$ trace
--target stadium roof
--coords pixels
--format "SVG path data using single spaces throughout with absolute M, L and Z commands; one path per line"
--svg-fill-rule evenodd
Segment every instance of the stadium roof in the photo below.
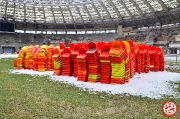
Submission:
M 114 28 L 119 25 L 123 25 L 125 27 L 131 26 L 134 27 L 150 26 L 158 23 L 162 24 L 175 23 L 180 22 L 180 0 L 0 0 L 0 21 L 6 22 L 6 21 L 15 23 L 17 29 L 77 29 L 100 29 L 98 28 L 109 29 Z

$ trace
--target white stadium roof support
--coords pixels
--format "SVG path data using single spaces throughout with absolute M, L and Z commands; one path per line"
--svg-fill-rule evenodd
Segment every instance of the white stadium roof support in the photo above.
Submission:
M 149 26 L 156 24 L 158 22 L 162 24 L 166 24 L 168 22 L 177 23 L 180 18 L 179 12 L 180 10 L 180 0 L 0 0 L 0 21 L 6 21 L 13 22 L 16 24 L 24 24 L 23 27 L 28 29 L 29 24 L 35 24 L 34 28 L 40 24 L 45 25 L 45 29 L 47 24 L 53 25 L 55 29 L 57 25 L 61 25 L 57 28 L 66 28 L 64 29 L 75 28 L 73 29 L 79 28 L 77 25 L 81 26 L 80 28 L 85 29 L 100 28 L 98 27 L 106 28 L 107 26 L 113 28 L 117 27 L 119 24 L 126 27 L 130 26 L 134 27 Z M 21 25 L 16 25 L 16 28 L 21 28 L 17 26 L 23 26 Z M 108 21 L 110 25 L 107 25 Z

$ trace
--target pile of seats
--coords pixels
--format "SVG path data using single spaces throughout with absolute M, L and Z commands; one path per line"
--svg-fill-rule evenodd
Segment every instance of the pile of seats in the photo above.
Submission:
M 62 58 L 60 50 L 60 47 L 55 47 L 54 49 L 54 53 L 52 57 L 54 72 L 54 74 L 52 75 L 58 76 L 62 74 Z
M 137 45 L 130 40 L 126 41 L 121 41 L 115 40 L 111 42 L 107 43 L 102 41 L 97 43 L 93 42 L 88 43 L 84 43 L 70 44 L 68 48 L 62 43 L 59 44 L 59 46 L 50 45 L 50 46 L 45 45 L 39 46 L 40 45 L 32 46 L 25 46 L 21 49 L 17 59 L 14 60 L 14 67 L 17 69 L 31 69 L 42 72 L 54 70 L 54 75 L 58 76 L 62 75 L 67 76 L 73 76 L 78 78 L 76 80 L 86 82 L 86 81 L 95 83 L 98 82 L 108 84 L 121 84 L 128 83 L 133 76 L 137 73 L 147 73 L 151 71 L 155 72 L 160 71 L 164 71 L 164 58 L 162 50 L 158 47 L 152 46 L 148 46 L 144 44 Z

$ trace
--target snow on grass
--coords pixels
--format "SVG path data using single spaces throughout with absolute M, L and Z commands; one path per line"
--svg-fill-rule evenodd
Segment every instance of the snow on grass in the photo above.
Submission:
M 27 70 L 23 69 L 24 70 L 12 70 L 11 73 L 22 74 L 29 74 L 35 76 L 49 76 L 52 81 L 55 81 L 62 82 L 76 86 L 86 90 L 92 91 L 105 92 L 111 94 L 128 94 L 137 96 L 141 95 L 142 97 L 157 98 L 161 98 L 165 95 L 174 97 L 175 96 L 180 95 L 175 92 L 174 88 L 176 88 L 176 86 L 173 87 L 171 83 L 180 81 L 180 74 L 178 73 L 174 73 L 163 71 L 165 72 L 151 72 L 147 74 L 137 74 L 132 78 L 131 78 L 129 83 L 122 85 L 115 85 L 107 84 L 95 83 L 83 82 L 77 81 L 77 78 L 65 76 L 53 76 L 53 71 L 40 72 L 31 70 Z M 16 55 L 12 54 L 2 54 L 0 55 L 0 59 L 3 58 L 16 58 L 18 57 L 17 53 Z
M 18 56 L 18 54 L 0 54 L 0 59 L 3 58 L 17 58 Z
M 168 69 L 180 69 L 180 66 L 170 65 L 165 65 L 165 68 Z
M 117 85 L 105 84 L 97 83 L 81 82 L 76 80 L 78 79 L 74 77 L 62 76 L 53 76 L 53 71 L 41 72 L 31 70 L 27 70 L 21 69 L 23 70 L 14 70 L 10 71 L 11 73 L 22 74 L 29 74 L 33 76 L 49 76 L 52 81 L 62 82 L 76 86 L 82 88 L 82 89 L 91 91 L 96 92 L 96 91 L 101 92 L 105 92 L 111 94 L 130 94 L 130 95 L 146 97 L 158 99 L 161 98 L 163 98 L 164 94 L 166 96 L 170 96 L 173 98 L 180 98 L 176 96 L 180 94 L 173 89 L 178 87 L 173 86 L 171 83 L 180 81 L 180 74 L 178 73 L 173 73 L 165 71 L 163 72 L 152 72 L 140 74 L 136 74 L 133 78 L 130 79 L 130 82 L 122 85 Z

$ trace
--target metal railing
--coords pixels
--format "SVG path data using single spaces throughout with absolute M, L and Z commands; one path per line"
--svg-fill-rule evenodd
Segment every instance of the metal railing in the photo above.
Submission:
M 180 65 L 180 54 L 168 54 L 164 55 L 164 58 L 165 62 L 170 63 L 179 63 Z

